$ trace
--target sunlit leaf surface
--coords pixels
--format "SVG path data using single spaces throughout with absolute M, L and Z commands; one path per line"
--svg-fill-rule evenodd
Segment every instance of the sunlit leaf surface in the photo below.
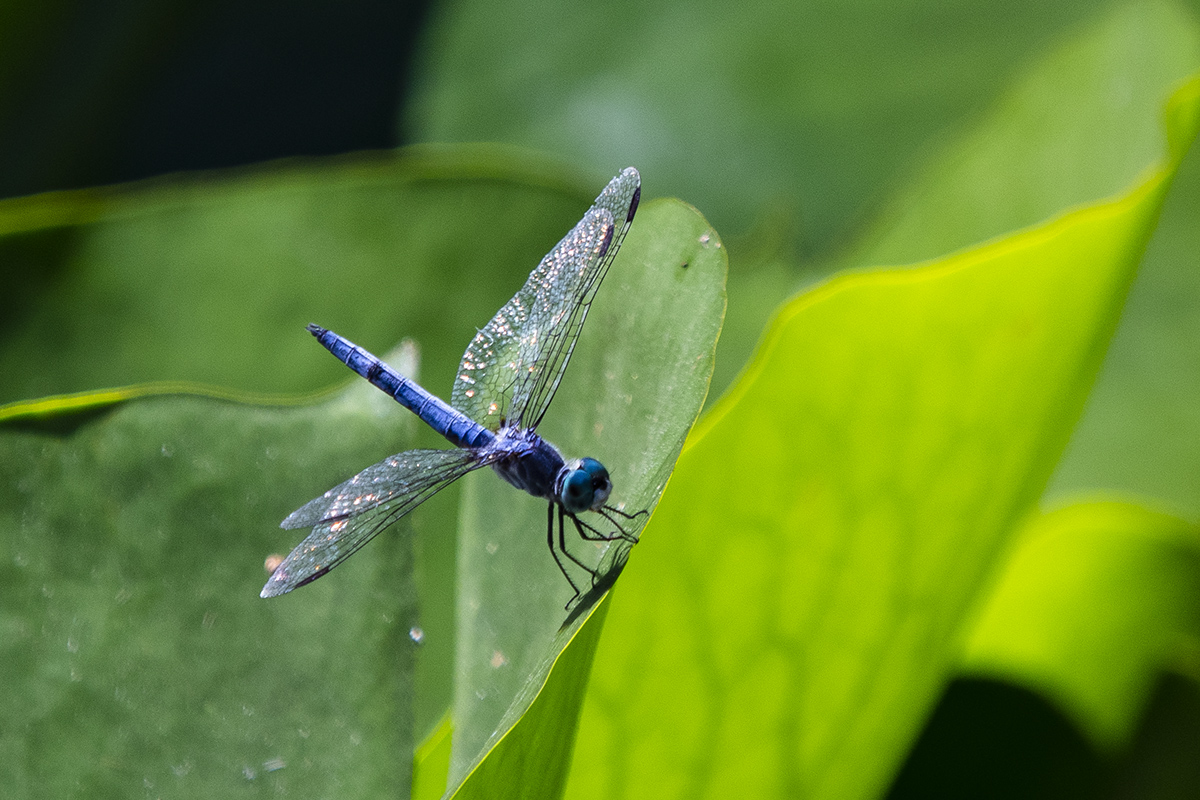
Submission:
M 584 709 L 568 792 L 569 797 L 871 796 L 883 790 L 953 667 L 961 627 L 984 580 L 1055 467 L 1096 371 L 1171 176 L 1200 122 L 1200 80 L 1179 91 L 1167 111 L 1171 155 L 1129 194 L 921 267 L 846 275 L 794 300 L 781 311 L 742 380 L 703 423 L 678 465 L 672 484 L 613 598 Z

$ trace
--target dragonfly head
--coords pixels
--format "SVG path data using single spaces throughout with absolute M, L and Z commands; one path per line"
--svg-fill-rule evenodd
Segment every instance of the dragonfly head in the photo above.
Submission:
M 599 461 L 591 458 L 584 458 L 568 463 L 563 470 L 557 488 L 558 500 L 568 513 L 574 514 L 601 508 L 607 500 L 612 490 L 612 484 L 606 469 Z

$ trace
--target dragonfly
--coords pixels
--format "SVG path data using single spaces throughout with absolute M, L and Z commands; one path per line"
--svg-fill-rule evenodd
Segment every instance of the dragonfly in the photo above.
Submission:
M 296 510 L 280 523 L 283 529 L 311 528 L 311 533 L 276 567 L 260 594 L 264 598 L 281 595 L 322 577 L 418 505 L 465 474 L 489 466 L 507 483 L 548 502 L 546 541 L 558 567 L 575 593 L 567 606 L 581 596 L 581 588 L 567 567 L 568 561 L 588 573 L 594 586 L 599 573 L 566 548 L 567 520 L 583 540 L 637 542 L 622 524 L 648 512 L 630 514 L 608 503 L 613 487 L 607 469 L 595 458 L 569 459 L 536 432 L 559 386 L 598 289 L 633 220 L 640 198 L 640 174 L 631 166 L 610 181 L 583 217 L 541 261 L 522 287 L 473 338 L 462 357 L 448 404 L 341 335 L 311 323 L 307 328 L 337 359 L 407 408 L 456 447 L 452 449 L 416 449 L 389 456 Z M 613 527 L 603 529 L 580 516 L 590 511 Z

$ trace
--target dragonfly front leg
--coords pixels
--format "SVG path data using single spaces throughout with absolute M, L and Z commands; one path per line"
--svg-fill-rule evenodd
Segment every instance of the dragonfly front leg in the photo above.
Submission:
M 598 576 L 596 571 L 574 556 L 567 548 L 565 542 L 565 529 L 564 516 L 570 516 L 578 529 L 579 522 L 574 515 L 566 515 L 564 510 L 560 505 L 559 510 L 559 546 L 564 554 L 576 564 L 589 573 L 592 577 L 593 586 Z
M 615 520 L 611 514 L 615 513 L 627 520 L 632 521 L 641 516 L 649 516 L 648 510 L 644 509 L 632 514 L 631 514 L 612 506 L 606 505 L 596 511 L 615 526 L 620 533 L 612 538 L 621 538 L 635 545 L 639 540 L 634 536 L 627 533 L 617 520 Z
M 609 542 L 621 539 L 636 545 L 637 539 L 624 531 L 625 530 L 603 510 L 597 511 L 613 524 L 617 530 L 610 534 L 603 533 L 598 529 L 591 525 L 578 519 L 574 514 L 570 516 L 581 538 L 590 541 L 605 541 Z M 637 515 L 629 515 L 631 519 Z

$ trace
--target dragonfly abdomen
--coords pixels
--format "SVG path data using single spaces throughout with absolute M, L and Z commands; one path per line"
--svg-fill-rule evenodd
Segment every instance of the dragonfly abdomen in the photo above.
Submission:
M 314 324 L 308 324 L 308 329 L 331 353 L 362 377 L 412 411 L 433 429 L 458 447 L 480 447 L 494 441 L 495 434 L 430 393 L 415 382 L 399 374 L 375 356 L 338 334 Z

